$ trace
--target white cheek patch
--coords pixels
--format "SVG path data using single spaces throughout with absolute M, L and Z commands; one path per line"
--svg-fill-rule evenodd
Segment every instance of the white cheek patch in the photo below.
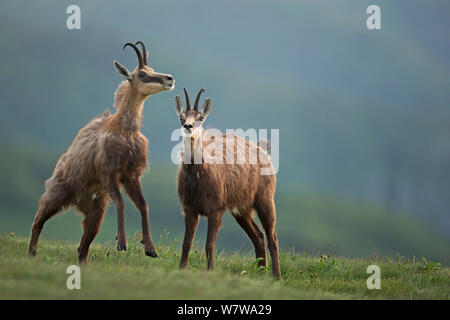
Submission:
M 157 93 L 163 90 L 163 86 L 159 83 L 155 82 L 144 83 L 144 87 L 143 91 L 145 91 L 145 94 L 152 94 Z

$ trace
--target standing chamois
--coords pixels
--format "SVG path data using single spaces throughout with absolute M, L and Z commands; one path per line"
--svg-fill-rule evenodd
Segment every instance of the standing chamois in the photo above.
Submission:
M 173 89 L 175 81 L 171 75 L 154 72 L 147 64 L 148 53 L 143 42 L 139 41 L 135 44 L 127 43 L 122 47 L 131 46 L 138 56 L 138 67 L 131 73 L 118 62 L 114 61 L 115 68 L 119 74 L 126 78 L 119 86 L 115 94 L 115 107 L 118 111 L 111 115 L 108 110 L 92 120 L 80 130 L 69 148 L 59 159 L 52 175 L 45 183 L 45 191 L 40 200 L 40 205 L 33 223 L 29 248 L 29 255 L 35 255 L 39 236 L 46 221 L 64 208 L 74 206 L 85 216 L 82 223 L 83 233 L 78 252 L 79 263 L 87 263 L 89 246 L 99 231 L 109 200 L 112 199 L 117 209 L 117 250 L 126 250 L 127 243 L 124 222 L 124 203 L 119 189 L 123 187 L 140 212 L 142 221 L 142 242 L 145 248 L 145 254 L 152 257 L 157 257 L 150 233 L 148 210 L 139 179 L 147 164 L 147 139 L 140 131 L 144 101 L 151 95 L 163 91 Z M 141 53 L 136 45 L 142 45 L 142 55 Z
M 186 111 L 179 96 L 175 96 L 175 108 L 181 123 L 183 136 L 182 161 L 179 168 L 178 177 L 178 192 L 185 220 L 185 233 L 180 264 L 181 269 L 187 265 L 189 253 L 198 223 L 200 215 L 205 216 L 208 222 L 206 246 L 205 248 L 208 261 L 208 269 L 214 269 L 214 250 L 215 242 L 224 212 L 228 209 L 252 241 L 260 266 L 266 266 L 266 253 L 264 235 L 253 219 L 253 213 L 255 209 L 265 231 L 272 260 L 272 270 L 275 278 L 280 279 L 279 253 L 278 242 L 275 230 L 276 215 L 274 200 L 274 194 L 276 186 L 276 178 L 270 158 L 262 143 L 255 144 L 245 139 L 232 134 L 225 134 L 209 139 L 201 126 L 211 110 L 211 99 L 207 98 L 198 112 L 198 105 L 200 96 L 204 89 L 198 93 L 193 110 L 190 104 L 188 95 L 185 88 L 186 102 L 187 106 Z M 257 157 L 255 161 L 250 161 L 252 151 Z M 212 158 L 202 151 L 211 150 Z M 262 174 L 263 170 L 269 174 Z M 231 163 L 226 159 L 232 159 Z

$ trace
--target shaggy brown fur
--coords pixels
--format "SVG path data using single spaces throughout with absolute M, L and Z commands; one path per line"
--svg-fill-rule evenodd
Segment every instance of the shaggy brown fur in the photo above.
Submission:
M 118 230 L 117 237 L 117 249 L 126 250 L 126 238 L 124 222 L 124 203 L 119 189 L 123 187 L 140 212 L 142 220 L 143 243 L 146 255 L 157 257 L 151 238 L 148 217 L 148 208 L 143 196 L 139 179 L 147 163 L 147 140 L 140 130 L 143 105 L 149 95 L 174 88 L 174 80 L 170 75 L 158 73 L 144 64 L 144 60 L 136 46 L 132 44 L 125 44 L 134 48 L 138 56 L 140 66 L 131 73 L 116 61 L 114 63 L 119 74 L 123 75 L 127 80 L 121 83 L 115 94 L 115 106 L 118 112 L 111 114 L 107 111 L 95 118 L 79 131 L 72 144 L 60 158 L 57 163 L 52 176 L 45 182 L 45 191 L 40 200 L 40 206 L 36 214 L 32 228 L 29 250 L 29 255 L 35 255 L 39 236 L 45 222 L 64 208 L 75 206 L 84 215 L 83 226 L 84 232 L 78 250 L 79 263 L 87 262 L 89 247 L 98 232 L 110 199 L 112 199 L 117 209 Z M 147 53 L 143 44 L 139 42 L 142 46 L 145 58 Z M 154 81 L 143 81 L 150 76 Z
M 274 277 L 280 279 L 280 274 L 278 240 L 275 231 L 276 214 L 274 200 L 274 194 L 276 186 L 276 178 L 269 155 L 263 147 L 235 135 L 222 135 L 220 139 L 214 140 L 206 138 L 201 126 L 210 112 L 211 102 L 209 98 L 205 100 L 202 109 L 198 111 L 198 101 L 203 88 L 197 97 L 194 109 L 190 109 L 189 100 L 186 91 L 187 111 L 183 106 L 179 95 L 175 99 L 175 107 L 181 123 L 184 136 L 184 147 L 181 154 L 182 158 L 190 148 L 190 157 L 185 157 L 179 167 L 178 180 L 178 192 L 185 219 L 185 233 L 180 264 L 181 269 L 187 265 L 189 253 L 198 223 L 200 215 L 205 216 L 208 222 L 207 240 L 205 249 L 208 260 L 208 269 L 214 269 L 214 250 L 215 242 L 224 212 L 228 209 L 250 238 L 254 246 L 256 257 L 261 259 L 259 265 L 266 266 L 266 254 L 264 236 L 252 217 L 255 209 L 265 231 L 272 260 L 272 268 Z M 207 148 L 212 151 L 213 157 L 222 147 L 222 164 L 208 162 L 203 151 Z M 258 156 L 255 162 L 250 161 L 250 151 L 257 152 Z M 271 174 L 267 175 L 260 174 L 263 168 L 272 169 Z M 201 163 L 195 164 L 195 153 L 201 154 Z M 231 164 L 227 164 L 226 158 L 236 160 Z

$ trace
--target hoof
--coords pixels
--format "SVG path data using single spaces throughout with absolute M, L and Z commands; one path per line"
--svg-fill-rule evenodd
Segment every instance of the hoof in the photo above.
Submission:
M 154 250 L 150 250 L 152 251 L 147 251 L 144 253 L 148 256 L 155 258 L 159 257 L 158 256 Z
M 127 249 L 126 245 L 117 245 L 117 250 L 120 251 L 126 251 Z
M 78 257 L 79 265 L 86 265 L 88 261 L 88 260 L 87 256 L 80 256 Z

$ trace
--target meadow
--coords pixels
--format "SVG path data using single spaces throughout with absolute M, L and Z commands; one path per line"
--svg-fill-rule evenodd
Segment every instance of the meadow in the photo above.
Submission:
M 282 281 L 273 281 L 269 268 L 258 267 L 251 252 L 229 252 L 217 251 L 216 270 L 206 272 L 206 260 L 204 252 L 197 242 L 191 253 L 188 267 L 183 271 L 178 270 L 180 254 L 180 241 L 172 239 L 168 236 L 161 236 L 157 243 L 158 259 L 145 257 L 138 233 L 129 240 L 129 249 L 125 252 L 116 252 L 115 243 L 95 244 L 91 247 L 89 264 L 81 267 L 81 290 L 67 290 L 66 281 L 69 276 L 66 272 L 68 265 L 77 264 L 76 252 L 77 242 L 41 240 L 37 256 L 33 258 L 27 256 L 28 239 L 6 234 L 0 236 L 0 299 L 449 299 L 450 289 L 450 269 L 430 260 L 405 258 L 399 255 L 395 259 L 379 258 L 355 259 L 326 255 L 311 255 L 293 250 L 282 252 L 280 256 Z M 370 264 L 377 264 L 381 270 L 381 289 L 369 290 L 365 284 L 369 275 L 365 271 Z
M 449 299 L 450 214 L 450 125 L 450 43 L 448 39 L 450 2 L 431 5 L 419 0 L 387 1 L 382 3 L 383 30 L 367 30 L 366 9 L 373 1 L 293 1 L 245 0 L 232 7 L 227 2 L 167 0 L 141 1 L 77 1 L 82 11 L 82 30 L 67 30 L 67 3 L 44 0 L 37 2 L 0 1 L 0 177 L 0 298 L 115 299 L 208 299 L 212 298 L 261 299 Z M 107 109 L 114 113 L 114 93 L 121 79 L 114 69 L 114 59 L 130 69 L 136 65 L 136 55 L 121 49 L 125 42 L 143 40 L 150 51 L 149 62 L 156 71 L 172 74 L 176 80 L 175 90 L 151 97 L 144 105 L 142 133 L 149 139 L 149 169 L 142 177 L 143 192 L 150 209 L 150 223 L 153 240 L 158 240 L 158 260 L 147 258 L 133 235 L 141 229 L 140 214 L 126 196 L 125 220 L 130 246 L 128 252 L 116 253 L 114 237 L 117 229 L 116 208 L 111 204 L 90 253 L 90 264 L 82 268 L 82 290 L 66 290 L 66 266 L 77 263 L 76 251 L 81 235 L 80 217 L 72 209 L 47 221 L 35 260 L 27 257 L 27 239 L 46 179 L 51 176 L 56 163 L 83 125 Z M 183 88 L 194 92 L 203 86 L 214 104 L 206 126 L 219 129 L 279 129 L 279 157 L 275 200 L 277 211 L 277 232 L 281 250 L 282 281 L 274 283 L 268 270 L 257 269 L 250 240 L 227 212 L 217 239 L 217 270 L 207 273 L 203 247 L 206 233 L 205 218 L 200 221 L 188 269 L 179 272 L 180 239 L 185 231 L 176 186 L 177 167 L 171 160 L 171 153 L 177 142 L 171 140 L 172 131 L 180 127 L 173 105 L 174 95 L 183 95 Z M 381 267 L 382 290 L 366 289 L 367 269 L 370 262 Z

